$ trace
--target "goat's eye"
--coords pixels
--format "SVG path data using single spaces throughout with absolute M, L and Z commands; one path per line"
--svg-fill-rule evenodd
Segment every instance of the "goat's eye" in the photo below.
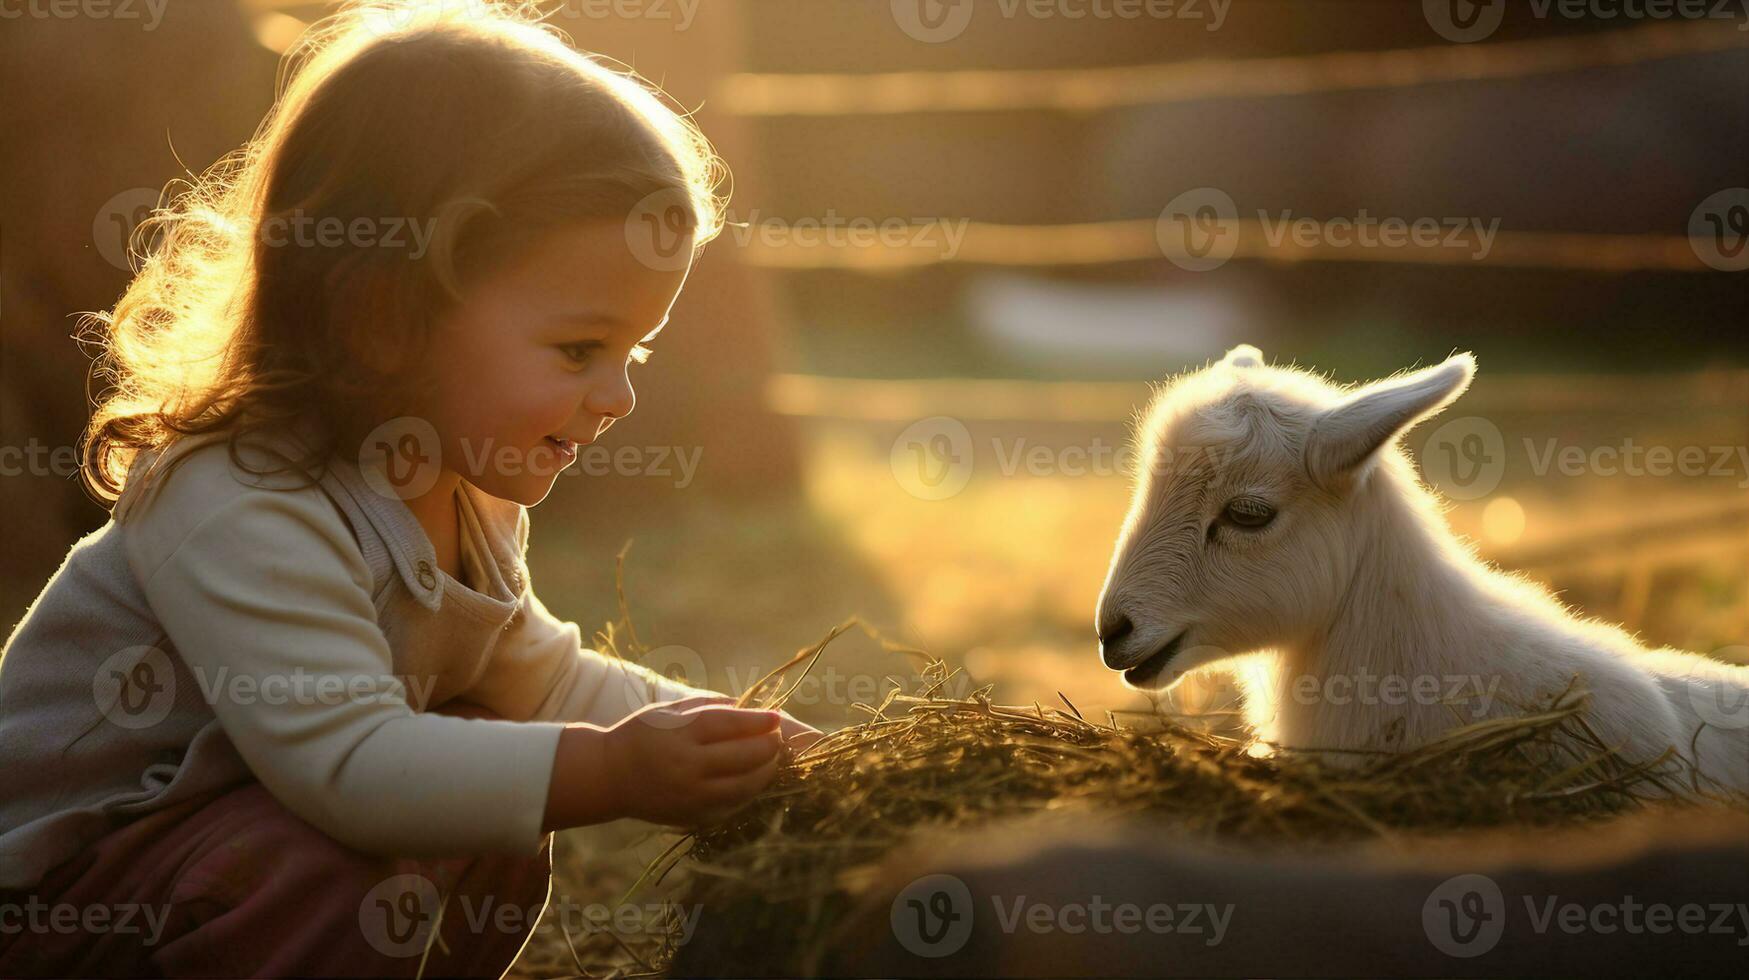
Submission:
M 1241 497 L 1229 502 L 1222 514 L 1223 519 L 1236 527 L 1248 529 L 1259 529 L 1268 525 L 1276 515 L 1275 509 L 1268 504 L 1258 499 Z

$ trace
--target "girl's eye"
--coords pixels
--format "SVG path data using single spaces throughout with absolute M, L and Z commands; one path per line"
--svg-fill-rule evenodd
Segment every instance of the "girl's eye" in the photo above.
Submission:
M 559 345 L 559 348 L 569 360 L 579 364 L 587 362 L 602 345 L 597 340 Z
M 585 363 L 605 345 L 598 341 L 585 341 L 560 345 L 559 348 L 569 360 L 579 364 Z M 628 356 L 631 361 L 641 364 L 645 363 L 653 353 L 652 349 L 642 344 L 636 344 L 631 349 Z
M 1249 530 L 1258 530 L 1270 524 L 1276 516 L 1276 510 L 1266 502 L 1253 497 L 1239 497 L 1228 503 L 1222 514 L 1223 520 L 1238 528 Z

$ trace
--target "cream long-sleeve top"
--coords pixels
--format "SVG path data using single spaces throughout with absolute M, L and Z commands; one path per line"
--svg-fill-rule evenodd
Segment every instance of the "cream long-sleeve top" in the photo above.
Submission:
M 709 693 L 585 647 L 578 625 L 555 618 L 531 589 L 525 560 L 529 529 L 526 507 L 492 497 L 463 480 L 457 495 L 466 583 L 440 570 L 428 535 L 380 472 L 346 459 L 332 459 L 313 486 L 302 474 L 255 475 L 283 464 L 286 434 L 239 443 L 240 468 L 221 434 L 181 439 L 162 454 L 162 474 L 142 488 L 138 479 L 155 454 L 140 454 L 110 521 L 76 543 L 0 651 L 0 889 L 27 889 L 96 838 L 146 813 L 256 778 L 287 808 L 335 839 L 370 854 L 444 856 L 483 852 L 534 853 L 543 841 L 542 821 L 557 743 L 565 722 L 611 724 L 647 703 Z M 474 702 L 506 720 L 468 719 L 429 712 L 451 700 Z

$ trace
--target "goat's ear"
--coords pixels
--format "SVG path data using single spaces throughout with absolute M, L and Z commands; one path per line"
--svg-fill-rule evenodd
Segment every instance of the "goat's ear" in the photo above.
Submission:
M 1247 344 L 1241 344 L 1228 351 L 1221 362 L 1224 366 L 1245 368 L 1263 366 L 1263 356 L 1257 347 Z
M 1437 413 L 1464 392 L 1474 375 L 1475 362 L 1471 353 L 1456 354 L 1439 365 L 1369 385 L 1353 393 L 1315 420 L 1304 449 L 1307 472 L 1318 485 L 1330 489 L 1362 477 L 1376 458 L 1377 450 L 1424 418 Z

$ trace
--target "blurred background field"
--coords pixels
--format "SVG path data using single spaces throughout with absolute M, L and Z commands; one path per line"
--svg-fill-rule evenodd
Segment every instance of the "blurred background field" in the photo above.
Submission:
M 1072 699 L 1083 711 L 1150 709 L 1098 662 L 1092 611 L 1128 497 L 1127 424 L 1156 382 L 1241 342 L 1356 382 L 1471 349 L 1482 373 L 1465 400 L 1409 439 L 1429 480 L 1453 499 L 1450 519 L 1490 557 L 1547 583 L 1585 613 L 1624 623 L 1647 640 L 1749 662 L 1749 169 L 1749 35 L 1737 21 L 1534 16 L 1529 5 L 1475 5 L 1496 25 L 1457 41 L 1438 3 L 1278 2 L 1179 5 L 1173 17 L 1063 17 L 1068 7 L 926 0 L 752 0 L 594 5 L 545 3 L 578 45 L 630 64 L 691 111 L 733 170 L 732 227 L 704 253 L 649 366 L 638 369 L 639 410 L 599 449 L 631 451 L 630 464 L 567 473 L 533 515 L 532 578 L 546 605 L 590 631 L 617 615 L 614 556 L 630 540 L 623 583 L 640 636 L 695 683 L 736 691 L 853 613 L 891 638 L 936 653 L 1011 704 Z M 0 21 L 0 412 L 0 445 L 71 448 L 85 420 L 87 361 L 71 339 L 76 313 L 110 306 L 127 280 L 126 236 L 166 182 L 242 144 L 271 102 L 279 54 L 333 4 L 277 0 L 169 3 L 156 26 L 96 17 Z M 0 608 L 15 623 L 74 541 L 107 519 L 63 466 L 12 468 L 0 483 L 7 542 Z M 893 683 L 915 689 L 918 664 L 852 632 L 836 642 L 789 707 L 819 727 L 842 726 Z M 1270 241 L 1269 221 L 1371 217 L 1497 229 L 1491 247 L 1378 249 L 1343 244 L 1326 224 L 1308 248 Z M 660 847 L 624 825 L 564 835 L 556 894 L 608 901 Z M 1240 219 L 1232 258 L 1203 269 L 1175 245 L 1224 199 Z M 1701 452 L 1699 472 L 1619 472 L 1631 448 Z M 904 229 L 889 244 L 809 243 L 834 222 Z M 1229 694 L 1217 680 L 1187 686 L 1172 710 L 1220 710 Z M 529 949 L 541 969 L 564 964 L 549 936 Z M 1578 466 L 1541 465 L 1549 451 L 1580 454 Z M 673 464 L 674 449 L 698 461 L 690 477 Z
M 1132 485 L 1120 467 L 1130 431 L 1123 419 L 1082 423 L 1013 421 L 967 423 L 973 446 L 964 488 L 941 500 L 919 497 L 901 422 L 815 418 L 804 427 L 803 486 L 796 503 L 702 509 L 684 521 L 631 532 L 625 583 L 644 642 L 699 650 L 714 686 L 738 691 L 850 613 L 965 670 L 967 687 L 993 682 L 1013 703 L 1056 702 L 1059 690 L 1084 709 L 1148 707 L 1146 695 L 1125 689 L 1098 661 L 1091 616 Z M 1745 379 L 1734 378 L 1732 401 L 1672 411 L 1643 407 L 1626 398 L 1619 408 L 1579 411 L 1493 408 L 1488 396 L 1512 382 L 1491 383 L 1485 369 L 1468 399 L 1489 408 L 1484 418 L 1463 402 L 1448 413 L 1454 426 L 1485 418 L 1513 442 L 1497 488 L 1477 498 L 1453 500 L 1449 518 L 1486 556 L 1548 584 L 1586 613 L 1622 623 L 1647 640 L 1749 662 L 1749 504 L 1741 471 L 1695 476 L 1562 474 L 1552 461 L 1541 476 L 1535 471 L 1552 438 L 1561 447 L 1680 446 L 1733 447 L 1749 443 Z M 543 525 L 531 558 L 543 591 L 581 598 L 579 623 L 613 618 L 613 559 L 621 540 L 600 536 L 588 518 Z M 851 633 L 836 642 L 818 668 L 829 676 L 798 691 L 794 710 L 817 725 L 847 721 L 851 680 L 872 692 L 888 672 L 915 689 L 916 663 Z M 1537 380 L 1545 394 L 1594 392 L 1597 382 Z M 1423 444 L 1446 420 L 1441 418 L 1410 438 Z M 1140 401 L 1147 385 L 1122 385 Z M 1459 499 L 1475 490 L 1451 481 Z

